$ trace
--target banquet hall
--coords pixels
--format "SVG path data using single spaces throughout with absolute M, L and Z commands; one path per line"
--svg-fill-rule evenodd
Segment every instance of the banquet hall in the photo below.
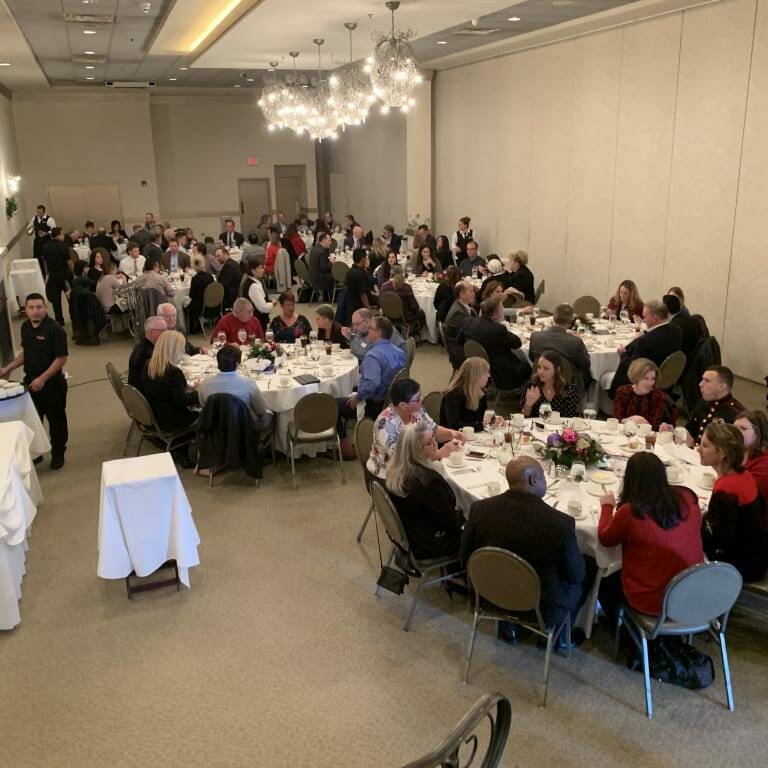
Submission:
M 768 212 L 768 0 L 347 1 L 324 6 L 293 0 L 0 0 L 0 338 L 0 714 L 6 726 L 0 766 L 291 765 L 360 766 L 532 765 L 761 766 L 768 671 L 768 336 L 760 308 L 768 286 L 762 226 Z

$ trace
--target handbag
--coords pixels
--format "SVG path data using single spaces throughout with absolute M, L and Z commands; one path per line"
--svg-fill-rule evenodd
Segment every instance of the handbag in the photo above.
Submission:
M 715 678 L 714 664 L 711 657 L 701 652 L 678 637 L 670 636 L 663 636 L 649 643 L 649 664 L 651 676 L 657 680 L 693 690 L 700 690 L 710 686 Z M 640 670 L 642 665 L 639 655 L 633 654 L 628 659 L 627 667 L 634 670 Z
M 377 581 L 377 585 L 382 588 L 399 595 L 403 593 L 406 585 L 409 583 L 409 578 L 408 573 L 384 564 L 381 550 L 376 509 L 373 514 L 376 531 L 377 545 L 381 569 Z

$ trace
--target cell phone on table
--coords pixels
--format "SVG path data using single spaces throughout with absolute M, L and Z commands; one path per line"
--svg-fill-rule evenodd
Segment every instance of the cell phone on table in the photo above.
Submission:
M 486 454 L 480 451 L 475 450 L 471 450 L 466 453 L 466 456 L 469 458 L 484 459 L 486 456 Z

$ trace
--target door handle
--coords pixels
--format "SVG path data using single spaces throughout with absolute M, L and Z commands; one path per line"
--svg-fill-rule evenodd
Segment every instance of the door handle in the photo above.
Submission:
M 240 205 L 240 214 L 243 215 L 244 215 L 244 204 L 241 200 Z

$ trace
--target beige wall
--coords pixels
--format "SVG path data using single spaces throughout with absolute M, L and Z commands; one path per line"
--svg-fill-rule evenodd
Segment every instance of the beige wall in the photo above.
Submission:
M 347 128 L 336 141 L 324 141 L 321 147 L 331 179 L 331 203 L 336 219 L 341 220 L 346 213 L 353 213 L 364 228 L 378 234 L 385 224 L 392 224 L 398 232 L 402 232 L 407 223 L 406 178 L 406 116 L 396 110 L 382 116 L 375 106 L 364 125 Z M 333 189 L 345 189 L 345 203 L 333 198 Z M 343 176 L 343 185 L 339 181 L 338 176 Z M 340 210 L 345 205 L 348 210 Z
M 723 0 L 723 2 L 439 73 L 434 82 L 435 200 L 436 232 L 451 232 L 459 215 L 471 215 L 485 252 L 528 248 L 536 279 L 547 279 L 546 308 L 588 292 L 604 300 L 625 276 L 637 280 L 643 297 L 658 297 L 672 283 L 684 287 L 691 310 L 706 315 L 711 331 L 723 342 L 725 360 L 737 373 L 756 380 L 765 375 L 768 340 L 760 310 L 768 289 L 768 271 L 765 267 L 763 224 L 768 212 L 768 0 Z M 456 119 L 467 103 L 483 106 L 469 120 Z
M 7 175 L 21 175 L 21 169 L 13 120 L 11 100 L 4 94 L 0 92 L 0 186 L 2 209 L 0 213 L 0 277 L 5 277 L 8 263 L 19 255 L 21 250 L 21 243 L 10 250 L 3 250 L 19 230 L 26 228 L 27 221 L 23 190 L 23 181 L 21 191 L 16 195 L 20 210 L 9 220 L 5 215 L 5 199 L 9 194 L 7 183 Z M 24 235 L 22 243 L 27 239 Z

